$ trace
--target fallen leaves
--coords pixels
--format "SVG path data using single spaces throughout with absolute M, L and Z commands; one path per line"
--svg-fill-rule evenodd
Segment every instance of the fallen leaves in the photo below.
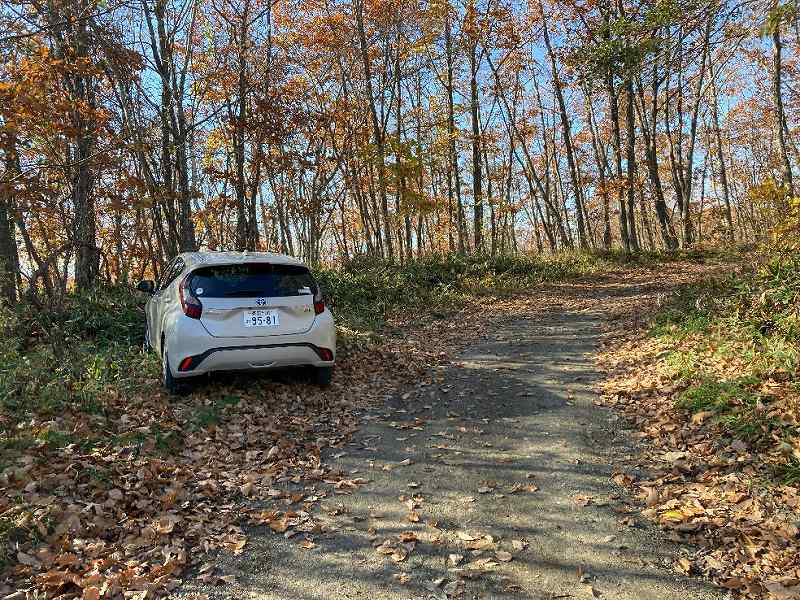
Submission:
M 411 577 L 408 573 L 403 572 L 401 573 L 397 573 L 392 576 L 396 581 L 402 585 L 406 585 L 410 581 Z
M 612 480 L 619 485 L 626 488 L 631 486 L 635 482 L 635 477 L 631 475 L 624 473 L 616 473 L 612 475 Z
M 193 412 L 231 393 L 231 389 L 211 387 L 200 396 L 176 402 L 160 397 L 126 397 L 104 408 L 115 418 L 107 424 L 109 435 L 133 441 L 85 454 L 78 445 L 52 450 L 39 447 L 0 473 L 0 510 L 24 513 L 27 527 L 47 538 L 45 553 L 29 542 L 15 549 L 14 582 L 52 596 L 92 598 L 108 589 L 155 595 L 169 594 L 192 563 L 198 564 L 209 551 L 223 550 L 235 553 L 247 551 L 247 538 L 241 527 L 248 523 L 292 540 L 310 559 L 318 549 L 320 527 L 313 515 L 321 508 L 330 515 L 344 512 L 330 501 L 338 495 L 355 493 L 367 480 L 338 470 L 326 463 L 326 457 L 342 458 L 359 423 L 355 409 L 372 402 L 379 402 L 391 387 L 420 373 L 425 366 L 438 360 L 428 338 L 410 354 L 405 342 L 387 342 L 366 361 L 358 356 L 341 361 L 340 382 L 329 393 L 297 385 L 270 384 L 235 389 L 242 401 L 228 408 L 213 428 L 192 425 Z M 651 440 L 662 440 L 663 470 L 649 482 L 619 471 L 613 481 L 639 496 L 662 524 L 681 539 L 697 541 L 700 533 L 713 535 L 714 549 L 678 566 L 693 573 L 703 573 L 737 591 L 761 588 L 775 595 L 795 592 L 797 527 L 773 513 L 769 502 L 751 497 L 747 478 L 715 480 L 751 452 L 738 444 L 728 449 L 733 465 L 715 462 L 713 448 L 696 452 L 702 441 L 685 434 L 670 412 L 642 402 L 642 389 L 633 389 L 608 402 L 636 418 Z M 454 552 L 441 557 L 456 572 L 427 584 L 452 599 L 464 592 L 464 579 L 505 566 L 528 548 L 526 540 L 500 540 L 490 535 L 457 531 Z M 373 528 L 368 535 L 378 554 L 407 571 L 420 541 L 412 531 L 382 539 Z M 488 493 L 524 494 L 539 490 L 532 482 L 503 485 L 484 480 L 476 491 L 479 502 L 489 502 Z M 436 448 L 450 452 L 461 434 L 481 434 L 477 428 L 450 428 L 435 435 Z M 421 523 L 421 496 L 401 499 L 409 522 Z M 403 442 L 426 425 L 420 419 L 394 424 Z M 775 499 L 797 511 L 800 506 L 795 487 L 779 490 Z M 181 443 L 159 452 L 154 442 L 173 432 Z M 222 585 L 233 579 L 212 569 L 199 574 Z M 415 462 L 409 457 L 387 467 L 403 472 Z M 691 425 L 704 428 L 712 422 L 711 415 L 696 416 Z M 578 507 L 600 502 L 586 495 L 575 496 Z M 752 567 L 764 567 L 764 582 L 754 581 Z M 636 382 L 655 391 L 667 381 Z M 416 494 L 421 482 L 409 481 L 407 494 Z M 400 585 L 410 582 L 406 572 L 394 575 Z M 372 439 L 366 448 L 376 451 L 381 441 Z M 659 409 L 654 419 L 639 411 Z M 634 525 L 633 517 L 625 515 L 621 522 Z M 496 461 L 506 465 L 513 459 L 503 456 Z M 515 590 L 513 582 L 504 582 L 504 589 Z M 718 508 L 720 489 L 726 499 Z M 738 559 L 742 569 L 731 568 Z M 463 502 L 477 502 L 470 495 Z
M 392 538 L 385 539 L 381 542 L 375 541 L 373 544 L 377 553 L 383 555 L 388 556 L 393 562 L 398 563 L 404 562 L 414 550 L 417 543 L 417 536 L 412 532 L 404 532 Z
M 464 547 L 469 550 L 485 550 L 493 548 L 495 544 L 495 538 L 489 534 L 478 537 L 473 537 L 468 535 L 463 537 L 459 536 L 465 542 Z M 464 539 L 466 538 L 472 538 L 470 539 Z
M 502 562 L 509 562 L 513 560 L 513 555 L 506 551 L 499 550 L 495 553 L 495 557 Z
M 673 567 L 680 573 L 706 576 L 724 588 L 735 591 L 738 597 L 759 598 L 800 598 L 800 543 L 797 526 L 800 521 L 800 490 L 795 486 L 770 483 L 765 477 L 771 470 L 772 455 L 792 455 L 793 447 L 775 439 L 773 449 L 759 448 L 721 429 L 714 410 L 702 410 L 689 414 L 675 407 L 675 400 L 687 387 L 665 367 L 665 359 L 672 354 L 695 355 L 694 341 L 688 338 L 669 346 L 655 338 L 646 336 L 641 327 L 642 319 L 634 326 L 628 317 L 618 322 L 604 343 L 606 350 L 597 357 L 597 364 L 607 375 L 601 387 L 601 403 L 620 411 L 639 432 L 646 444 L 643 456 L 635 456 L 637 465 L 646 465 L 651 478 L 644 480 L 623 471 L 616 472 L 611 478 L 641 502 L 640 513 L 667 531 L 670 539 L 704 546 L 702 550 L 690 557 L 681 556 Z M 727 363 L 704 361 L 703 368 L 709 376 L 725 380 L 739 376 L 738 356 Z M 765 392 L 774 396 L 786 383 L 764 380 Z M 768 409 L 762 404 L 754 407 L 765 414 Z M 642 302 L 636 310 L 647 310 L 647 302 Z
M 387 338 L 379 344 L 341 355 L 335 385 L 327 391 L 298 383 L 248 382 L 243 386 L 204 384 L 195 395 L 177 401 L 148 389 L 145 393 L 114 396 L 103 407 L 103 418 L 69 413 L 46 425 L 50 430 L 83 432 L 98 425 L 107 441 L 88 453 L 78 443 L 59 447 L 40 444 L 6 462 L 0 475 L 0 513 L 20 524 L 9 568 L 4 574 L 14 589 L 25 589 L 38 597 L 87 598 L 165 596 L 175 589 L 191 564 L 199 564 L 207 553 L 220 550 L 237 554 L 247 551 L 247 538 L 241 526 L 255 525 L 288 539 L 296 538 L 302 552 L 318 548 L 312 536 L 321 530 L 311 514 L 324 501 L 336 495 L 353 493 L 368 480 L 339 471 L 324 462 L 326 454 L 340 456 L 360 423 L 355 409 L 381 400 L 388 391 L 418 378 L 427 365 L 440 361 L 437 351 L 426 347 L 409 356 L 407 342 Z M 198 576 L 214 585 L 234 582 L 232 577 L 206 568 Z M 403 562 L 411 551 L 409 538 L 391 551 L 392 560 Z M 207 414 L 212 407 L 217 413 L 212 424 L 198 425 L 197 414 Z M 395 465 L 404 468 L 414 463 L 409 457 Z M 408 513 L 416 523 L 419 516 L 412 507 Z M 370 355 L 369 369 L 365 369 L 364 355 Z
M 239 534 L 231 534 L 226 537 L 222 544 L 223 547 L 234 554 L 241 554 L 247 542 L 246 536 Z
M 213 563 L 204 563 L 200 568 L 196 579 L 206 584 L 213 586 L 225 584 L 231 584 L 235 583 L 235 577 L 232 575 L 227 575 L 219 574 L 217 569 Z M 85 592 L 83 597 L 86 598 Z

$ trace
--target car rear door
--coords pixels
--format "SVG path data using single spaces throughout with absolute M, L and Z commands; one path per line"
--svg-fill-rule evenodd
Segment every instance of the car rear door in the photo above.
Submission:
M 315 315 L 313 306 L 316 284 L 307 268 L 301 265 L 262 262 L 207 266 L 194 270 L 189 284 L 193 295 L 202 303 L 201 323 L 213 337 L 230 337 L 257 338 L 304 333 L 311 328 Z
M 150 344 L 161 352 L 160 346 L 162 330 L 165 314 L 169 307 L 170 300 L 167 288 L 177 277 L 185 267 L 185 263 L 182 258 L 176 257 L 163 272 L 157 288 L 147 304 Z

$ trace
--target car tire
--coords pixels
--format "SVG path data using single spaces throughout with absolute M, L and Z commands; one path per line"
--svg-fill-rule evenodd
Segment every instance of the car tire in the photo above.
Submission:
M 311 367 L 310 372 L 310 379 L 312 384 L 327 388 L 331 383 L 334 369 L 333 365 L 328 367 Z
M 166 391 L 171 395 L 181 395 L 186 393 L 186 385 L 178 381 L 173 375 L 169 364 L 168 355 L 165 350 L 162 355 L 162 384 Z

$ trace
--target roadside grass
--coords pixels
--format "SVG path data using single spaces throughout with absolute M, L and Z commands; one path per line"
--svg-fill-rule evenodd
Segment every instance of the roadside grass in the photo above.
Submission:
M 676 405 L 693 413 L 705 411 L 721 412 L 729 412 L 738 404 L 749 405 L 755 403 L 756 397 L 749 388 L 758 382 L 753 378 L 741 378 L 736 380 L 722 382 L 711 379 L 704 380 L 688 389 L 677 398 Z
M 607 272 L 617 268 L 634 266 L 655 268 L 666 263 L 705 262 L 709 260 L 728 261 L 739 257 L 738 250 L 699 250 L 627 254 L 621 251 L 565 252 L 554 255 L 505 255 L 491 256 L 451 254 L 426 256 L 401 265 L 376 259 L 354 258 L 337 269 L 325 269 L 315 273 L 341 327 L 357 332 L 378 329 L 391 317 L 422 309 L 424 313 L 445 316 L 475 296 L 510 294 L 542 283 L 568 280 Z
M 777 473 L 784 483 L 788 485 L 796 485 L 800 484 L 800 459 L 795 458 L 777 467 Z
M 362 258 L 350 260 L 339 269 L 327 269 L 315 273 L 340 326 L 356 332 L 362 332 L 379 329 L 388 319 L 420 310 L 441 317 L 465 304 L 472 297 L 491 294 L 498 295 L 512 293 L 547 281 L 559 281 L 607 271 L 622 263 L 622 255 L 616 254 L 565 253 L 547 257 L 519 255 L 507 256 L 435 255 L 414 260 L 402 265 L 374 259 Z
M 73 434 L 54 426 L 57 421 L 67 422 L 84 419 L 92 423 L 92 430 L 102 430 L 115 416 L 107 403 L 141 388 L 144 382 L 157 376 L 159 369 L 157 358 L 141 353 L 142 313 L 140 298 L 121 286 L 96 289 L 89 293 L 68 296 L 59 309 L 40 310 L 26 304 L 14 311 L 0 306 L 0 328 L 4 333 L 4 342 L 0 349 L 0 447 L 7 462 L 9 451 L 44 444 L 52 448 L 65 446 L 79 441 L 83 444 L 91 442 L 90 436 Z
M 765 454 L 778 480 L 788 484 L 798 484 L 800 478 L 800 257 L 772 257 L 751 269 L 722 278 L 682 289 L 655 317 L 650 333 L 660 342 L 662 349 L 658 356 L 664 368 L 685 390 L 675 398 L 675 406 L 689 415 L 711 415 L 710 421 L 724 438 L 743 440 Z

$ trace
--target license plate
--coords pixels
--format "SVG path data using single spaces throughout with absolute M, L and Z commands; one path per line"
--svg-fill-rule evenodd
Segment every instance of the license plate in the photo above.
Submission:
M 244 320 L 243 322 L 245 327 L 277 327 L 279 324 L 279 317 L 277 311 L 271 310 L 247 310 L 244 314 Z

